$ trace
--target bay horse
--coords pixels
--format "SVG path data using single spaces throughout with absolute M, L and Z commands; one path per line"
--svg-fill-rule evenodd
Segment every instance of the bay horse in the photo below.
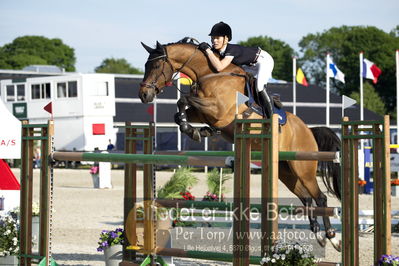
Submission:
M 245 79 L 246 72 L 240 67 L 231 64 L 221 72 L 214 70 L 207 58 L 198 48 L 197 44 L 180 41 L 180 42 L 163 45 L 157 42 L 156 48 L 152 48 L 142 43 L 143 47 L 149 52 L 149 57 L 145 65 L 145 72 L 143 80 L 140 85 L 139 96 L 143 103 L 149 103 L 172 81 L 174 73 L 180 72 L 186 74 L 196 84 L 188 96 L 182 96 L 177 103 L 179 110 L 175 117 L 175 121 L 180 125 L 180 130 L 199 142 L 201 137 L 210 136 L 215 129 L 220 130 L 223 137 L 231 143 L 234 139 L 232 127 L 236 112 L 236 90 L 244 95 Z M 340 140 L 333 131 L 327 128 L 319 128 L 309 129 L 301 119 L 292 113 L 287 112 L 287 123 L 281 127 L 279 140 L 279 151 L 338 151 L 340 147 Z M 316 173 L 318 166 L 318 161 L 280 161 L 279 166 L 279 178 L 301 201 L 306 206 L 312 206 L 312 198 L 318 207 L 327 207 L 327 197 L 319 188 L 316 178 Z M 340 199 L 340 176 L 339 165 L 329 162 L 322 162 L 321 167 L 323 180 L 328 190 Z M 340 252 L 340 243 L 335 237 L 335 231 L 331 225 L 329 217 L 323 215 L 323 221 L 326 232 L 325 236 L 320 234 L 320 225 L 315 216 L 309 216 L 311 232 L 314 232 L 320 245 L 325 246 L 327 237 L 336 249 Z M 209 127 L 198 129 L 192 127 L 189 122 L 207 123 Z M 247 108 L 245 104 L 240 104 L 238 113 L 243 113 Z M 262 117 L 256 113 L 252 113 L 248 118 L 262 119 Z

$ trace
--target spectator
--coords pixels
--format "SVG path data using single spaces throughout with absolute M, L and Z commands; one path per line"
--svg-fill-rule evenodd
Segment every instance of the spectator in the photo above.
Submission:
M 109 143 L 107 147 L 107 151 L 110 152 L 115 149 L 115 147 L 112 143 L 110 138 L 109 141 Z

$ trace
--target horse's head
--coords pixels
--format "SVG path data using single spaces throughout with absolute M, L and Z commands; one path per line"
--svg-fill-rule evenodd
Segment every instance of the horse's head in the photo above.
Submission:
M 166 48 L 158 42 L 155 49 L 148 46 L 142 43 L 143 47 L 149 52 L 149 57 L 145 65 L 145 72 L 143 80 L 140 85 L 139 96 L 142 102 L 145 103 L 152 102 L 155 96 L 160 93 L 165 86 L 171 81 L 174 70 L 172 65 L 168 59 Z

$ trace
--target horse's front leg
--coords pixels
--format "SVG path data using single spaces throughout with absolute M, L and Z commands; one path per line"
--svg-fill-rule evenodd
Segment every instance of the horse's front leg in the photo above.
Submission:
M 178 112 L 175 115 L 175 121 L 179 126 L 180 131 L 186 134 L 191 138 L 196 141 L 200 142 L 201 140 L 201 135 L 200 130 L 191 126 L 188 122 L 197 122 L 194 120 L 198 119 L 198 117 L 194 112 L 190 111 L 190 108 L 186 110 L 186 109 L 189 105 L 188 104 L 187 98 L 183 96 L 178 100 L 177 104 L 178 108 Z

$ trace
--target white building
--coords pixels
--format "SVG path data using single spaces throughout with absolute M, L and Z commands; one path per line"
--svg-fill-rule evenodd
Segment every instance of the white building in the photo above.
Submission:
M 27 119 L 32 123 L 46 123 L 52 116 L 43 108 L 52 101 L 52 106 L 55 129 L 54 145 L 57 150 L 63 150 L 92 151 L 96 146 L 101 150 L 106 149 L 110 138 L 113 143 L 116 141 L 116 131 L 113 127 L 113 118 L 115 115 L 115 80 L 114 75 L 108 74 L 78 74 L 73 73 L 59 76 L 38 77 L 22 79 L 6 80 L 0 80 L 0 97 L 11 112 L 20 119 Z

